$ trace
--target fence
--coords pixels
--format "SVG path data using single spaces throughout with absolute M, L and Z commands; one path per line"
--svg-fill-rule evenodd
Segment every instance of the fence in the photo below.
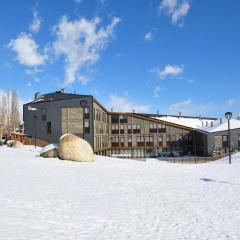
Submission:
M 35 140 L 34 138 L 30 138 L 30 137 L 24 134 L 20 133 L 11 133 L 11 139 L 14 140 L 22 142 L 25 145 L 35 145 Z M 36 146 L 43 147 L 49 144 L 48 142 L 38 139 L 36 139 Z
M 220 155 L 212 157 L 185 157 L 171 158 L 167 158 L 167 161 L 171 163 L 204 163 L 212 161 L 218 160 L 224 157 L 228 156 L 228 154 L 222 154 L 224 155 Z
M 35 139 L 27 137 L 24 138 L 22 143 L 25 145 L 35 145 Z M 41 147 L 43 147 L 49 144 L 48 142 L 42 140 L 36 139 L 36 146 Z

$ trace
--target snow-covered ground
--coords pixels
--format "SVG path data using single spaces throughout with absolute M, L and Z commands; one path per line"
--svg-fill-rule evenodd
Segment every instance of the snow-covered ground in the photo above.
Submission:
M 22 149 L 13 149 L 2 147 L 0 151 L 0 240 L 96 240 L 115 239 L 123 240 L 127 239 L 146 240 L 161 239 L 165 240 L 216 239 L 240 239 L 240 163 L 240 154 L 235 155 L 231 166 L 227 164 L 227 159 L 205 164 L 172 164 L 155 160 L 139 161 L 108 158 L 97 156 L 95 163 L 81 163 L 51 159 L 45 159 L 38 157 L 38 151 L 31 147 L 26 147 Z

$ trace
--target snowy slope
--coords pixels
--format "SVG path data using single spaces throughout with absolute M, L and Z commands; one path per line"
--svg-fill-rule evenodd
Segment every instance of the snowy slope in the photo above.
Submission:
M 138 161 L 108 158 L 96 156 L 96 163 L 82 163 L 40 158 L 37 151 L 30 147 L 23 149 L 13 149 L 0 147 L 0 240 L 96 240 L 114 239 L 118 240 L 133 239 L 140 240 L 165 239 L 169 240 L 198 239 L 202 240 L 209 239 L 240 239 L 240 202 L 240 164 L 227 165 L 222 159 L 222 164 L 209 163 L 196 165 L 163 163 L 156 160 Z M 236 155 L 233 159 L 240 161 L 240 156 Z

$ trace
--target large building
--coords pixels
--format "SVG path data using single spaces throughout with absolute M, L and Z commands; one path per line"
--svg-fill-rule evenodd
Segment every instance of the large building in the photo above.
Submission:
M 136 158 L 142 158 L 151 156 L 168 155 L 201 155 L 203 156 L 210 155 L 208 147 L 208 136 L 203 128 L 210 126 L 218 120 L 215 118 L 211 118 L 176 116 L 171 116 L 155 114 L 126 113 L 118 112 L 110 112 L 103 106 L 92 96 L 88 95 L 73 94 L 65 93 L 63 90 L 43 95 L 39 93 L 35 94 L 35 99 L 28 103 L 24 104 L 23 110 L 25 129 L 25 133 L 30 136 L 50 143 L 58 141 L 61 135 L 68 133 L 73 133 L 83 138 L 89 142 L 96 154 L 110 156 Z

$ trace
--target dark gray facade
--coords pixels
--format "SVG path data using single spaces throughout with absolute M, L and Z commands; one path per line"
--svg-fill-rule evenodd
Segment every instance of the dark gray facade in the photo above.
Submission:
M 211 132 L 196 131 L 197 141 L 197 151 L 198 155 L 203 156 L 213 156 L 214 152 L 228 153 L 228 132 L 226 129 L 225 131 Z M 235 151 L 240 150 L 240 128 L 236 129 L 231 129 L 230 134 L 231 132 L 230 143 L 231 149 Z M 226 141 L 223 141 L 225 137 Z
M 89 108 L 89 133 L 84 133 L 84 139 L 87 140 L 93 147 L 93 120 L 92 116 L 93 112 L 93 98 L 92 96 L 73 94 L 66 94 L 61 92 L 52 93 L 40 96 L 33 101 L 23 105 L 23 118 L 25 125 L 25 133 L 30 136 L 46 141 L 50 143 L 58 141 L 62 134 L 62 119 L 61 108 L 79 108 L 85 105 Z M 45 108 L 46 114 L 46 119 L 42 120 L 42 112 Z M 49 122 L 51 126 L 51 134 L 48 134 L 47 130 Z M 76 134 L 82 137 L 83 137 L 83 134 Z M 35 110 L 30 110 L 29 107 L 32 109 L 37 109 Z
M 228 131 L 222 131 L 218 132 L 208 133 L 208 155 L 210 155 L 215 151 L 228 151 L 228 143 L 226 142 L 225 144 L 221 144 L 221 138 L 222 140 L 224 136 L 227 137 L 228 135 Z M 236 150 L 240 149 L 240 129 L 231 129 L 230 145 L 232 149 Z

